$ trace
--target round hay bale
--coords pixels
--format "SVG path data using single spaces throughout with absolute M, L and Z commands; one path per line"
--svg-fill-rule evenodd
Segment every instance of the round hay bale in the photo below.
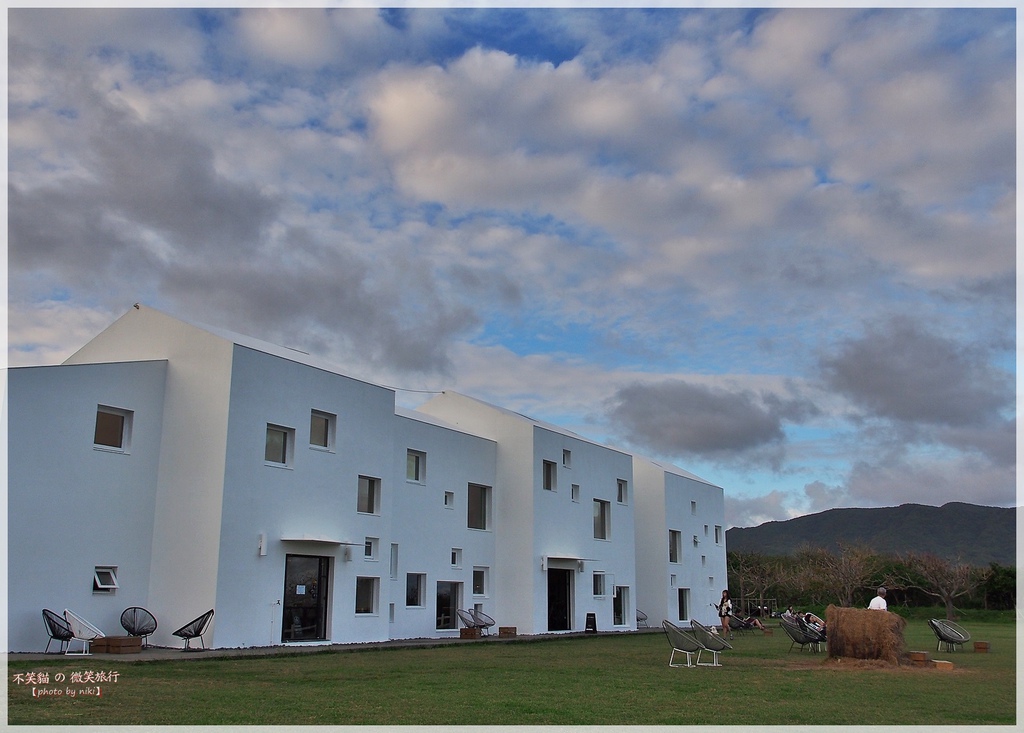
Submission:
M 880 660 L 898 665 L 904 662 L 906 657 L 904 633 L 906 622 L 902 617 L 887 611 L 839 607 L 830 605 L 826 611 L 828 657 L 837 659 L 842 657 L 871 660 Z

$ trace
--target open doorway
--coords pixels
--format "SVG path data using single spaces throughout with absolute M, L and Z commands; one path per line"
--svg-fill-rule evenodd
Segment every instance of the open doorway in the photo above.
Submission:
M 573 571 L 568 569 L 548 568 L 547 573 L 548 597 L 548 631 L 560 631 L 571 630 L 572 607 L 571 609 Z
M 283 607 L 282 642 L 326 640 L 327 636 L 328 586 L 330 565 L 330 557 L 287 554 L 286 559 Z

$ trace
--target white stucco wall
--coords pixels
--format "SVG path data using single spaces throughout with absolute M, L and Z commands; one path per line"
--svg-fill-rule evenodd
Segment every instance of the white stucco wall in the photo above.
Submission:
M 335 643 L 388 639 L 387 601 L 388 577 L 387 553 L 393 538 L 394 446 L 394 392 L 317 368 L 237 345 L 233 361 L 223 512 L 221 521 L 216 605 L 218 615 L 233 622 L 218 632 L 217 645 L 230 647 L 280 644 L 285 560 L 288 553 L 331 557 L 328 635 Z M 288 468 L 264 463 L 267 423 L 294 429 L 294 456 Z M 336 415 L 336 436 L 331 451 L 310 447 L 310 416 L 312 409 Z M 378 614 L 355 615 L 356 576 L 381 577 Z M 358 476 L 380 478 L 381 498 L 379 511 L 372 515 L 357 513 Z M 362 544 L 367 536 L 379 538 L 379 561 L 364 562 Z M 281 541 L 304 537 L 355 544 L 351 546 L 320 541 Z M 265 536 L 266 555 L 259 555 L 260 536 Z
M 164 389 L 168 366 L 164 361 L 18 368 L 8 371 L 8 647 L 12 651 L 43 651 L 48 640 L 41 617 L 43 607 L 60 614 L 68 607 L 110 635 L 124 634 L 119 622 L 121 611 L 132 605 L 150 606 L 150 568 L 156 498 L 156 478 L 160 454 Z M 132 411 L 131 443 L 125 452 L 93 447 L 98 404 Z M 92 592 L 95 566 L 116 566 L 119 588 L 111 594 Z

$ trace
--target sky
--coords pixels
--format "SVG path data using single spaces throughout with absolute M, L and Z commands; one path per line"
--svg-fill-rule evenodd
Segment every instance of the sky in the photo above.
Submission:
M 337 9 L 9 9 L 8 17 L 8 363 L 13 366 L 59 363 L 139 301 L 170 314 L 316 354 L 348 375 L 396 388 L 399 405 L 414 407 L 438 390 L 454 390 L 678 466 L 724 488 L 728 526 L 751 526 L 833 508 L 965 501 L 998 507 L 1015 505 L 1015 26 L 1013 9 L 362 8 Z

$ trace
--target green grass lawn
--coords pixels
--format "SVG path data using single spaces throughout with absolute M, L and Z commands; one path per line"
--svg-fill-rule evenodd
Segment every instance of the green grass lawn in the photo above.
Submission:
M 196 725 L 200 724 L 343 725 L 816 725 L 837 724 L 888 725 L 1015 724 L 1015 625 L 1004 623 L 974 623 L 969 627 L 974 639 L 991 641 L 991 654 L 977 654 L 972 647 L 952 653 L 935 651 L 935 640 L 924 621 L 912 621 L 906 629 L 907 650 L 930 651 L 933 658 L 954 661 L 955 669 L 888 668 L 854 660 L 826 662 L 824 653 L 789 651 L 790 641 L 779 628 L 770 638 L 756 633 L 735 638 L 734 650 L 722 654 L 722 668 L 668 668 L 669 647 L 663 633 L 578 637 L 538 641 L 485 641 L 442 647 L 315 653 L 257 658 L 194 658 L 143 663 L 110 656 L 9 662 L 9 724 Z M 16 683 L 15 675 L 47 674 L 51 683 L 34 687 L 66 688 L 72 672 L 117 672 L 117 681 L 101 683 L 102 696 L 33 697 L 33 685 Z

